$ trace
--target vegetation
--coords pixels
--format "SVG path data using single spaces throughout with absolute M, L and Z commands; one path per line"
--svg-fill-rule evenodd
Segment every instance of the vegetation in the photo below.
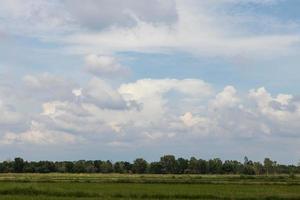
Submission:
M 0 199 L 11 200 L 27 199 L 34 200 L 87 199 L 85 200 L 104 199 L 213 199 L 262 200 L 269 200 L 273 199 L 282 200 L 292 200 L 300 199 L 300 177 L 296 175 L 293 178 L 288 175 L 257 176 L 239 175 L 204 175 L 186 174 L 182 175 L 166 174 L 161 175 L 155 174 L 145 174 L 141 175 L 135 174 L 70 174 L 64 173 L 31 174 L 27 173 L 7 174 L 0 174 Z
M 300 173 L 300 166 L 279 164 L 275 161 L 273 161 L 269 158 L 265 158 L 263 163 L 250 161 L 246 156 L 243 163 L 235 160 L 225 160 L 224 162 L 218 158 L 207 160 L 199 159 L 192 157 L 189 159 L 180 158 L 176 159 L 174 155 L 166 155 L 161 157 L 159 161 L 149 163 L 142 158 L 138 158 L 132 163 L 124 161 L 119 161 L 114 163 L 110 161 L 93 160 L 65 161 L 58 162 L 48 161 L 31 162 L 25 161 L 21 158 L 16 158 L 12 161 L 5 161 L 0 163 L 0 173 L 48 173 L 52 172 L 67 173 L 118 173 L 155 174 L 234 174 L 257 175 L 288 174 L 292 175 Z
M 120 161 L 116 162 L 96 160 L 92 161 L 88 160 L 54 162 L 52 161 L 25 161 L 21 158 L 16 158 L 11 161 L 4 161 L 0 163 L 0 196 L 0 200 L 55 200 L 70 199 L 85 200 L 108 199 L 191 199 L 256 200 L 293 200 L 300 199 L 300 167 L 292 165 L 282 165 L 268 158 L 265 159 L 263 163 L 258 162 L 254 162 L 245 157 L 244 162 L 229 160 L 223 161 L 217 158 L 208 160 L 200 159 L 193 157 L 189 159 L 180 158 L 176 158 L 172 155 L 166 155 L 161 157 L 159 161 L 151 162 L 150 163 L 140 157 L 132 162 Z

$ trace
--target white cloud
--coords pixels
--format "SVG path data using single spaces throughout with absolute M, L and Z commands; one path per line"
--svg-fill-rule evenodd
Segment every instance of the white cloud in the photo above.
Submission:
M 48 38 L 73 30 L 73 31 L 78 28 L 71 16 L 64 9 L 62 4 L 58 1 L 51 1 L 51 2 L 43 0 L 30 0 L 25 3 L 21 0 L 1 0 L 0 15 L 0 24 L 2 28 L 10 34 L 25 36 L 35 37 L 42 38 Z
M 22 119 L 23 118 L 22 114 L 18 113 L 13 107 L 13 106 L 6 104 L 0 100 L 0 125 L 13 125 L 19 123 Z
M 155 96 L 160 96 L 168 92 L 173 90 L 183 94 L 192 96 L 203 97 L 208 96 L 212 94 L 212 90 L 211 86 L 207 83 L 201 80 L 197 79 L 185 79 L 181 80 L 175 79 L 141 79 L 134 83 L 122 84 L 120 87 L 119 91 L 125 99 L 130 100 L 140 100 L 144 98 L 147 98 Z
M 186 113 L 180 117 L 180 118 L 187 127 L 192 127 L 198 125 L 206 127 L 208 126 L 210 122 L 209 123 L 209 119 L 202 117 L 196 116 L 196 117 L 190 112 L 188 112 Z
M 125 75 L 128 74 L 129 70 L 125 67 L 120 64 L 117 59 L 111 56 L 97 55 L 92 54 L 87 56 L 86 56 L 85 60 L 86 64 L 86 70 L 91 73 L 97 76 L 120 76 L 120 77 Z
M 43 111 L 42 115 L 52 116 L 54 115 L 58 115 L 61 113 L 57 113 L 57 108 L 62 107 L 68 106 L 67 105 L 68 103 L 66 102 L 62 102 L 57 101 L 53 102 L 47 102 L 42 105 L 43 109 Z
M 134 83 L 122 84 L 119 89 L 111 87 L 107 82 L 96 78 L 92 78 L 87 85 L 81 89 L 81 95 L 82 99 L 79 101 L 51 101 L 43 103 L 41 114 L 33 117 L 42 128 L 31 127 L 28 131 L 24 131 L 19 133 L 10 132 L 2 137 L 4 142 L 9 143 L 20 141 L 32 143 L 38 143 L 38 141 L 45 143 L 44 139 L 51 136 L 54 137 L 53 141 L 56 141 L 56 135 L 58 138 L 59 133 L 68 133 L 68 135 L 62 134 L 63 137 L 70 135 L 75 139 L 78 137 L 84 137 L 88 142 L 90 137 L 102 138 L 102 142 L 108 142 L 122 139 L 144 140 L 148 138 L 154 139 L 158 137 L 174 138 L 176 134 L 169 126 L 173 123 L 173 118 L 179 118 L 172 112 L 169 113 L 169 102 L 173 101 L 168 97 L 168 93 L 173 91 L 178 93 L 178 98 L 205 98 L 212 93 L 211 86 L 201 80 L 194 79 L 176 80 L 178 79 L 146 80 L 140 80 Z M 30 137 L 38 137 L 35 142 Z M 146 130 L 148 130 L 147 134 L 140 134 Z
M 279 125 L 280 124 L 284 126 L 284 127 L 288 129 L 294 127 L 300 127 L 297 122 L 300 118 L 300 102 L 295 100 L 292 95 L 288 94 L 279 94 L 275 97 L 272 97 L 270 93 L 264 88 L 262 87 L 263 88 L 259 88 L 256 90 L 252 89 L 249 93 L 249 97 L 255 100 L 256 103 L 258 108 L 258 111 L 263 115 L 269 119 L 273 121 L 274 125 Z
M 240 101 L 239 98 L 236 93 L 237 93 L 235 88 L 232 86 L 226 86 L 223 91 L 217 94 L 215 100 L 213 102 L 213 106 L 217 108 L 224 107 L 232 107 L 236 106 L 239 102 Z
M 114 25 L 115 26 L 134 26 L 136 22 L 135 19 L 137 17 L 149 22 L 162 22 L 169 23 L 175 21 L 177 16 L 176 9 L 175 1 L 171 0 L 163 0 L 165 1 L 155 0 L 150 1 L 144 0 L 124 0 L 120 1 L 116 0 L 107 1 L 99 0 L 86 0 L 84 4 L 79 0 L 66 0 L 62 3 L 64 3 L 66 10 L 79 22 L 81 26 L 91 29 L 99 29 Z
M 84 104 L 80 104 L 71 102 L 62 102 L 57 101 L 53 102 L 48 102 L 43 104 L 43 110 L 42 114 L 38 120 L 45 124 L 48 129 L 53 130 L 51 129 L 62 131 L 66 131 L 77 135 L 92 134 L 96 134 L 103 131 L 111 131 L 112 129 L 101 120 L 85 109 Z
M 97 55 L 128 51 L 145 52 L 170 52 L 183 51 L 199 56 L 220 56 L 228 58 L 241 55 L 255 59 L 272 58 L 279 55 L 293 55 L 298 53 L 300 39 L 298 22 L 283 22 L 271 16 L 267 16 L 249 12 L 243 13 L 231 5 L 256 4 L 269 6 L 279 1 L 261 1 L 251 0 L 247 1 L 233 0 L 211 1 L 153 1 L 145 3 L 145 1 L 132 1 L 118 2 L 118 6 L 110 2 L 88 0 L 84 5 L 79 1 L 54 1 L 50 2 L 41 0 L 25 2 L 18 0 L 3 0 L 0 9 L 1 16 L 0 25 L 10 33 L 32 37 L 42 38 L 43 41 L 52 42 L 63 45 L 63 49 L 72 54 L 91 55 L 87 59 L 98 65 L 90 68 L 97 72 L 106 73 L 114 72 L 118 65 L 113 64 L 108 68 L 102 65 L 102 58 Z
M 300 41 L 299 33 L 284 34 L 273 30 L 272 23 L 269 27 L 270 30 L 268 34 L 258 34 L 252 31 L 241 31 L 247 29 L 244 25 L 243 20 L 249 22 L 249 17 L 241 15 L 233 16 L 223 11 L 218 2 L 190 1 L 178 1 L 176 5 L 177 7 L 178 20 L 170 24 L 152 23 L 141 20 L 133 27 L 113 27 L 97 32 L 74 33 L 62 39 L 66 44 L 70 45 L 69 52 L 83 54 L 98 52 L 102 53 L 109 52 L 121 52 L 126 51 L 149 52 L 158 52 L 185 51 L 195 55 L 233 57 L 239 55 L 249 56 L 252 58 L 258 58 L 273 57 L 276 55 L 288 55 L 293 54 L 295 49 Z M 253 18 L 253 23 L 260 24 L 263 19 L 257 18 Z M 269 26 L 263 25 L 266 29 Z M 227 2 L 222 1 L 222 5 Z
M 201 80 L 193 79 L 185 79 L 181 80 L 175 79 L 143 79 L 135 82 L 134 83 L 122 84 L 119 89 L 119 92 L 126 101 L 133 101 L 140 105 L 140 112 L 133 118 L 134 124 L 138 125 L 143 127 L 146 124 L 150 125 L 152 124 L 169 123 L 167 117 L 168 113 L 177 112 L 181 109 L 178 105 L 172 112 L 171 104 L 175 100 L 171 98 L 175 98 L 179 100 L 198 98 L 196 99 L 204 99 L 212 94 L 212 89 L 210 85 Z M 173 93 L 173 97 L 169 97 L 169 93 Z
M 25 75 L 22 80 L 23 80 L 24 86 L 24 95 L 27 95 L 32 96 L 33 93 L 37 99 L 44 100 L 54 100 L 59 99 L 61 100 L 72 99 L 72 92 L 71 90 L 76 87 L 76 85 L 71 79 L 67 80 L 64 77 L 48 73 L 40 73 L 42 74 L 29 75 Z
M 74 89 L 72 90 L 73 96 L 74 94 L 77 98 L 78 97 L 82 96 L 82 88 L 77 88 L 79 89 Z
M 272 98 L 270 94 L 263 88 L 256 90 L 250 90 L 249 97 L 240 95 L 233 86 L 227 86 L 219 93 L 214 94 L 213 90 L 210 85 L 200 80 L 194 79 L 186 79 L 182 80 L 172 79 L 162 79 L 158 80 L 148 79 L 139 80 L 133 83 L 122 84 L 119 89 L 110 87 L 107 82 L 97 79 L 93 79 L 86 88 L 82 90 L 82 94 L 85 99 L 81 102 L 77 103 L 67 102 L 52 102 L 44 103 L 43 108 L 43 115 L 49 119 L 45 121 L 50 128 L 53 127 L 58 130 L 67 130 L 78 135 L 92 133 L 102 138 L 103 141 L 128 140 L 130 137 L 132 141 L 163 138 L 173 138 L 168 135 L 172 135 L 179 138 L 182 132 L 193 137 L 213 137 L 217 136 L 226 137 L 259 137 L 271 135 L 291 134 L 295 134 L 297 129 L 295 122 L 299 117 L 299 107 L 290 95 L 279 94 L 276 98 Z M 109 104 L 104 102 L 121 102 L 125 109 L 116 109 Z M 279 122 L 278 119 L 285 118 L 291 119 L 289 128 L 287 124 Z M 196 104 L 192 104 L 188 106 L 182 103 L 193 99 L 198 99 Z M 138 105 L 140 105 L 138 109 L 128 106 L 133 102 Z M 258 104 L 258 109 L 253 105 L 253 101 Z M 185 110 L 184 114 L 179 113 Z M 278 129 L 273 129 L 273 127 L 278 127 Z M 275 116 L 276 120 L 272 120 Z
M 163 53 L 179 55 L 181 53 L 220 60 L 231 58 L 241 58 L 252 61 L 289 56 L 298 59 L 300 38 L 299 32 L 300 28 L 298 21 L 277 20 L 276 16 L 270 16 L 243 9 L 253 6 L 272 6 L 281 0 L 254 0 L 164 1 L 124 0 L 115 7 L 115 2 L 87 0 L 83 5 L 81 1 L 61 1 L 29 0 L 25 2 L 20 0 L 2 0 L 0 10 L 0 40 L 5 43 L 3 50 L 8 46 L 8 54 L 19 56 L 19 52 L 25 53 L 23 64 L 46 62 L 45 70 L 60 72 L 59 76 L 47 73 L 25 75 L 21 81 L 1 74 L 0 95 L 0 134 L 1 142 L 12 146 L 16 144 L 42 145 L 71 144 L 85 142 L 97 147 L 124 147 L 169 144 L 186 147 L 193 143 L 200 143 L 207 138 L 211 141 L 237 140 L 247 138 L 268 140 L 282 138 L 299 140 L 300 101 L 295 94 L 272 94 L 264 88 L 252 89 L 247 96 L 244 91 L 239 91 L 233 86 L 226 86 L 219 92 L 210 84 L 199 79 L 152 79 L 140 78 L 140 74 L 135 74 L 139 80 L 120 83 L 109 78 L 122 77 L 130 70 L 116 57 L 129 55 L 138 57 L 141 55 L 127 52 Z M 78 54 L 83 57 L 85 69 L 95 77 L 87 80 L 88 76 L 72 71 L 72 77 L 77 78 L 77 83 L 63 75 L 78 68 L 57 69 L 61 67 L 74 64 L 82 59 Z M 47 56 L 50 51 L 55 51 L 55 56 L 66 52 L 72 54 L 63 65 L 51 66 Z M 17 76 L 24 70 L 28 72 L 26 67 L 12 75 Z M 10 47 L 15 45 L 22 47 L 18 51 Z M 2 64 L 0 68 L 12 70 Z M 11 58 L 5 58 L 3 62 L 8 62 Z M 29 70 L 37 71 L 36 67 Z
M 66 132 L 54 131 L 45 129 L 45 127 L 37 122 L 33 121 L 29 130 L 24 132 L 18 133 L 14 133 L 10 132 L 6 133 L 0 141 L 3 144 L 21 144 L 28 143 L 38 145 L 56 145 L 70 143 L 74 143 L 76 142 L 78 138 L 75 138 L 72 134 L 64 133 Z
M 83 96 L 85 101 L 89 103 L 92 103 L 98 106 L 103 108 L 120 109 L 124 109 L 128 106 L 118 91 L 116 91 L 113 87 L 103 80 L 96 78 L 92 78 L 88 83 L 86 88 L 83 91 Z
M 300 103 L 291 94 L 279 94 L 274 97 L 264 88 L 252 89 L 247 96 L 240 93 L 232 86 L 227 86 L 218 94 L 210 84 L 198 79 L 142 79 L 135 82 L 124 83 L 118 86 L 113 86 L 106 81 L 93 77 L 87 84 L 75 90 L 76 95 L 69 99 L 62 100 L 60 99 L 42 102 L 36 101 L 40 109 L 34 110 L 32 114 L 26 116 L 26 121 L 34 121 L 31 125 L 17 129 L 8 126 L 0 130 L 5 134 L 1 135 L 1 142 L 7 144 L 56 144 L 83 142 L 96 143 L 114 146 L 125 144 L 151 145 L 151 141 L 177 141 L 183 140 L 187 142 L 203 138 L 252 138 L 279 137 L 283 135 L 298 137 L 300 113 Z M 0 111 L 7 114 L 1 116 L 9 117 L 5 121 L 18 123 L 22 114 L 9 108 L 2 103 L 0 107 Z M 27 78 L 27 82 L 40 89 L 40 80 L 36 78 Z M 66 86 L 70 93 L 74 92 L 74 88 Z M 44 90 L 37 90 L 41 94 Z M 1 118 L 2 124 L 5 120 Z

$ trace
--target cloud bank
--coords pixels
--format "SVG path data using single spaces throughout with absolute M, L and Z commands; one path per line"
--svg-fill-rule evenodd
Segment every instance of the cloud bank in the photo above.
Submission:
M 1 159 L 9 152 L 26 152 L 27 156 L 46 151 L 45 155 L 68 155 L 72 153 L 77 160 L 79 156 L 105 154 L 115 157 L 127 153 L 132 156 L 141 154 L 154 155 L 176 152 L 185 156 L 196 152 L 211 156 L 226 155 L 239 155 L 245 152 L 255 156 L 262 155 L 277 155 L 281 158 L 288 158 L 291 154 L 294 159 L 298 159 L 300 104 L 296 86 L 298 73 L 300 32 L 299 19 L 272 13 L 273 8 L 286 9 L 280 5 L 295 5 L 282 0 L 210 0 L 206 1 L 184 0 L 124 0 L 120 1 L 88 0 L 84 2 L 77 0 L 29 0 L 25 3 L 21 0 L 1 0 L 0 11 L 0 125 Z M 284 89 L 286 81 L 293 90 Z M 236 69 L 231 65 L 238 65 Z
M 172 143 L 181 140 L 201 140 L 201 138 L 213 138 L 219 140 L 225 138 L 257 138 L 280 137 L 299 137 L 300 101 L 291 94 L 280 94 L 273 96 L 264 88 L 251 89 L 247 94 L 239 93 L 234 86 L 226 86 L 222 91 L 218 91 L 210 84 L 202 80 L 196 79 L 143 79 L 128 83 L 123 83 L 116 87 L 112 86 L 107 82 L 98 78 L 94 78 L 86 85 L 81 87 L 80 92 L 76 92 L 62 81 L 60 87 L 72 96 L 67 98 L 61 95 L 59 90 L 53 91 L 55 99 L 42 101 L 37 94 L 34 100 L 39 108 L 38 112 L 30 114 L 29 118 L 31 122 L 20 132 L 13 127 L 1 126 L 1 143 L 8 145 L 16 143 L 29 143 L 35 145 L 57 145 L 63 143 L 92 143 L 96 137 L 104 144 L 117 144 L 126 142 L 127 146 L 140 144 L 151 145 L 151 141 L 159 142 L 166 139 Z M 6 125 L 17 123 L 22 119 L 23 113 L 8 107 L 3 101 L 0 108 L 1 114 L 0 123 Z M 43 73 L 38 77 L 25 76 L 24 80 L 32 84 L 27 84 L 25 89 L 31 92 L 33 86 L 42 87 L 35 80 L 41 80 L 46 77 Z M 48 90 L 39 90 L 36 92 L 47 94 Z

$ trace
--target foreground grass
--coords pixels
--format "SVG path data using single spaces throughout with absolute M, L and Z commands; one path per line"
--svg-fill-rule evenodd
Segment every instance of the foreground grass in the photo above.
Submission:
M 144 174 L 145 175 L 136 174 L 70 174 L 53 173 L 45 174 L 36 174 L 38 173 L 31 174 L 27 173 L 19 174 L 12 173 L 2 174 L 0 172 L 0 182 L 74 182 L 97 183 L 158 183 L 195 184 L 259 184 L 263 184 L 296 185 L 300 185 L 300 176 L 296 176 L 291 178 L 287 175 L 259 176 L 231 175 L 170 175 Z
M 225 199 L 255 200 L 262 199 L 277 199 L 296 200 L 300 199 L 300 190 L 299 177 L 291 179 L 287 176 L 259 177 L 222 176 L 176 175 L 148 175 L 140 176 L 142 175 L 94 174 L 4 174 L 0 175 L 0 199 L 14 200 L 23 199 L 28 200 L 30 199 L 35 200 L 39 199 L 44 200 L 77 199 L 82 200 L 86 199 L 90 200 L 97 199 Z

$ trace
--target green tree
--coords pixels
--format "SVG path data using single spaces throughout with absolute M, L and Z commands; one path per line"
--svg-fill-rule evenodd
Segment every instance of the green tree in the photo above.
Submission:
M 97 168 L 95 166 L 93 161 L 87 161 L 83 164 L 85 164 L 85 171 L 88 173 L 93 173 L 97 172 Z
M 189 161 L 188 170 L 187 168 L 186 173 L 191 173 L 193 174 L 200 173 L 200 169 L 198 160 L 194 157 L 191 157 Z
M 181 174 L 185 172 L 188 167 L 188 160 L 183 158 L 178 158 L 176 162 L 177 162 L 176 166 L 177 165 L 176 173 L 177 173 Z
M 250 175 L 254 175 L 255 173 L 255 171 L 253 163 L 251 160 L 250 161 L 246 155 L 244 158 L 243 173 L 244 174 Z
M 267 175 L 270 175 L 268 174 L 273 172 L 273 161 L 269 158 L 265 158 L 264 161 L 264 167 L 266 171 Z
M 163 172 L 163 168 L 161 162 L 151 162 L 149 168 L 149 172 L 155 174 L 162 174 Z
M 124 168 L 127 174 L 128 173 L 132 173 L 132 164 L 129 162 L 125 161 L 124 164 Z
M 237 174 L 238 172 L 239 167 L 239 163 L 237 161 L 227 160 L 223 163 L 222 170 L 223 172 L 227 174 Z
M 147 161 L 146 161 L 142 158 L 137 158 L 134 162 L 132 168 L 133 172 L 136 173 L 141 174 L 146 172 L 148 164 Z
M 114 165 L 114 172 L 117 173 L 125 173 L 126 169 L 125 171 L 124 164 L 124 162 L 120 161 L 122 162 L 116 162 Z
M 64 165 L 65 165 L 66 171 L 66 172 L 70 173 L 74 172 L 74 163 L 69 161 L 66 161 Z
M 176 164 L 177 164 L 175 157 L 176 156 L 170 155 L 164 155 L 164 156 L 160 158 L 160 162 L 162 166 L 163 173 L 176 173 L 176 168 L 177 168 Z
M 23 159 L 19 157 L 18 157 L 14 159 L 13 166 L 14 172 L 18 173 L 22 173 L 24 170 L 25 163 Z
M 73 169 L 75 173 L 82 173 L 86 172 L 85 161 L 84 160 L 80 160 L 76 162 L 75 163 Z
M 259 175 L 264 173 L 264 169 L 263 165 L 259 162 L 254 162 L 253 164 L 253 168 L 255 172 L 256 175 Z
M 221 174 L 222 172 L 222 161 L 218 158 L 214 158 L 216 159 L 210 159 L 208 162 L 208 164 L 209 172 L 213 174 Z
M 199 169 L 201 174 L 206 174 L 208 170 L 208 164 L 206 160 L 200 159 L 199 158 L 198 164 L 199 162 L 198 166 L 199 164 Z
M 107 160 L 106 162 L 102 162 L 100 166 L 101 172 L 104 173 L 112 173 L 113 171 L 113 166 L 111 162 L 112 161 Z

